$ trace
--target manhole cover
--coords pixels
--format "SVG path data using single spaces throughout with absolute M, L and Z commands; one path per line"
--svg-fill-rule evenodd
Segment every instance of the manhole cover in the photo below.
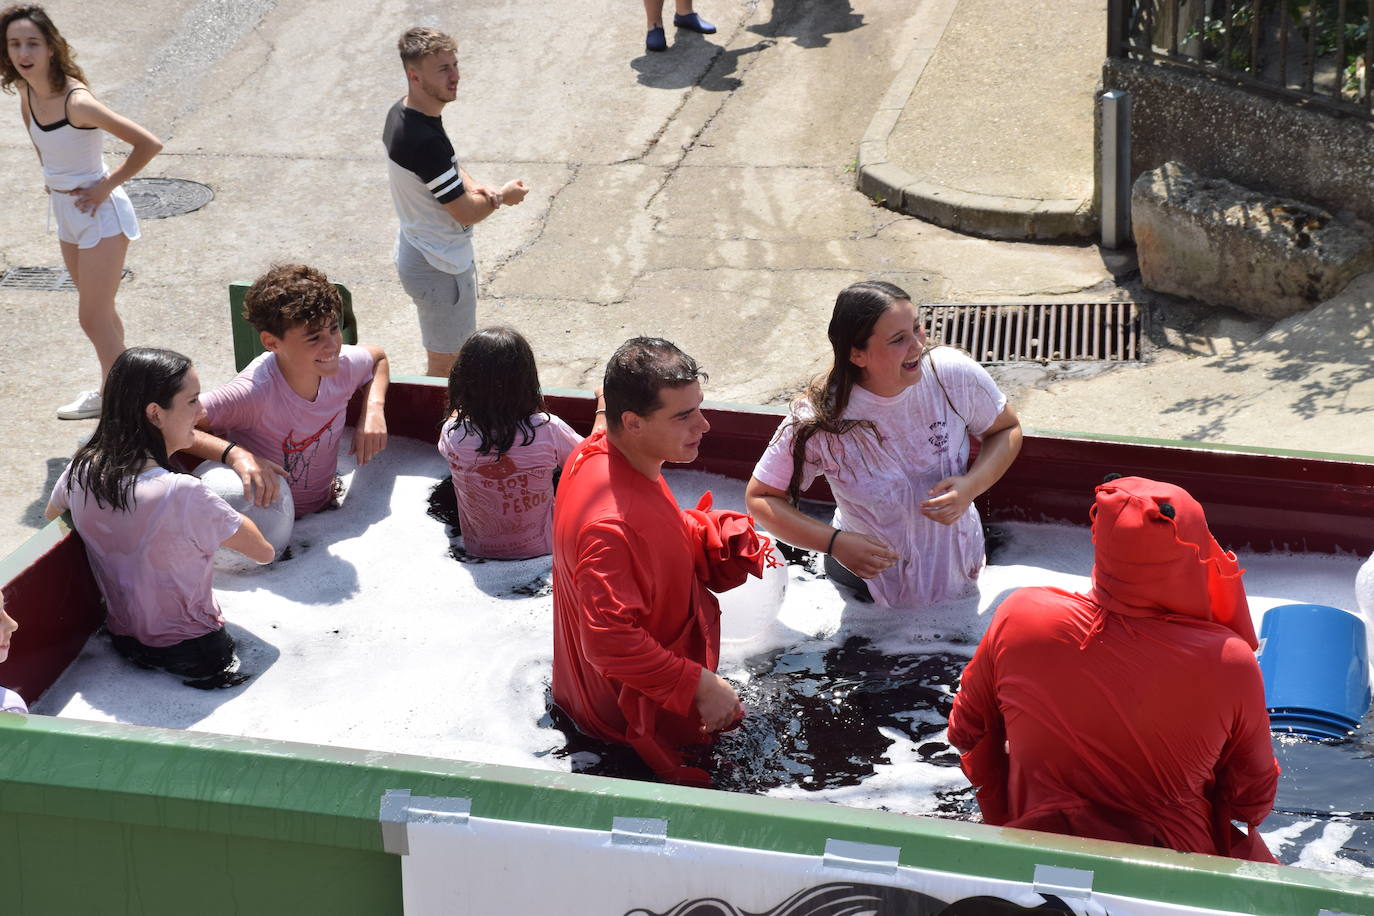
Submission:
M 47 291 L 75 291 L 76 288 L 65 267 L 37 266 L 9 268 L 0 278 L 0 288 L 8 288 Z M 132 272 L 126 268 L 122 272 L 122 277 L 126 279 L 132 276 Z
M 1087 361 L 1140 359 L 1140 307 L 1134 302 L 1063 302 L 1047 303 L 928 305 L 921 310 L 928 336 L 934 342 L 953 345 L 966 351 L 981 363 L 992 364 L 1025 361 Z
M 123 184 L 139 218 L 162 218 L 179 215 L 197 210 L 212 200 L 215 196 L 209 186 L 189 180 L 170 178 L 134 178 Z

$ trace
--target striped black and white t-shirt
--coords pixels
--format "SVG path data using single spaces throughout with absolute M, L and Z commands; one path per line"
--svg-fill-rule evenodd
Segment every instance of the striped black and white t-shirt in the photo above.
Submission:
M 383 137 L 388 156 L 389 183 L 402 234 L 437 269 L 456 274 L 467 270 L 473 262 L 471 228 L 453 219 L 442 205 L 460 197 L 464 192 L 457 156 L 443 128 L 442 119 L 408 107 L 400 99 L 388 111 Z

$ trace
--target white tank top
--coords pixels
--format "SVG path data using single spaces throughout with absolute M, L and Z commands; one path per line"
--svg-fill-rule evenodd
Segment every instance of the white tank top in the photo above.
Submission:
M 68 191 L 99 181 L 106 173 L 103 157 L 103 132 L 97 128 L 79 128 L 72 126 L 66 116 L 67 103 L 73 88 L 64 99 L 64 118 L 52 124 L 40 125 L 34 114 L 31 91 L 29 95 L 30 134 L 41 155 L 43 176 L 47 186 L 55 190 Z

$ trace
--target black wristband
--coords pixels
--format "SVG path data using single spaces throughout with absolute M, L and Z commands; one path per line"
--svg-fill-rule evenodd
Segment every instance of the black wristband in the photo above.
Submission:
M 220 463 L 227 464 L 227 458 L 231 450 L 237 446 L 237 442 L 230 441 L 220 456 Z
M 832 555 L 833 547 L 836 540 L 841 530 L 837 528 L 833 530 L 832 535 L 828 543 L 825 553 L 827 555 Z

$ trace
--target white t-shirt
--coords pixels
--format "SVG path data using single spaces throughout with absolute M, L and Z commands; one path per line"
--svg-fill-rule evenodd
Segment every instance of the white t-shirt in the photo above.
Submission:
M 558 417 L 545 413 L 531 417 L 535 439 L 523 446 L 518 431 L 511 449 L 502 455 L 478 454 L 480 435 L 451 419 L 444 426 L 437 447 L 450 466 L 460 517 L 465 549 L 475 556 L 503 559 L 527 558 L 551 553 L 552 545 L 553 475 L 583 439 Z
M 819 473 L 825 475 L 837 502 L 833 523 L 836 528 L 868 534 L 888 543 L 902 559 L 867 583 L 876 602 L 889 607 L 915 608 L 964 593 L 980 572 L 983 561 L 983 541 L 980 518 L 973 504 L 955 525 L 945 526 L 922 515 L 919 507 L 938 480 L 966 472 L 969 452 L 968 433 L 985 433 L 1006 405 L 1006 399 L 986 371 L 967 355 L 948 346 L 930 349 L 918 382 L 894 397 L 880 397 L 856 385 L 842 418 L 872 420 L 881 437 L 859 427 L 842 436 L 819 432 L 808 439 L 801 488 L 808 488 Z M 786 491 L 793 469 L 792 444 L 795 421 L 814 415 L 808 401 L 798 401 L 754 469 L 753 476 L 766 485 Z
M 213 555 L 220 544 L 238 531 L 243 517 L 196 477 L 155 468 L 137 475 L 128 510 L 115 510 L 108 504 L 98 505 L 79 483 L 68 492 L 69 466 L 58 479 L 48 504 L 59 512 L 70 508 L 74 526 L 84 543 L 91 566 L 107 606 L 107 628 L 113 633 L 132 637 L 147 646 L 164 647 L 218 630 L 224 623 L 212 591 Z
M 16 692 L 7 688 L 0 687 L 0 712 L 27 714 L 29 709 L 22 697 Z

